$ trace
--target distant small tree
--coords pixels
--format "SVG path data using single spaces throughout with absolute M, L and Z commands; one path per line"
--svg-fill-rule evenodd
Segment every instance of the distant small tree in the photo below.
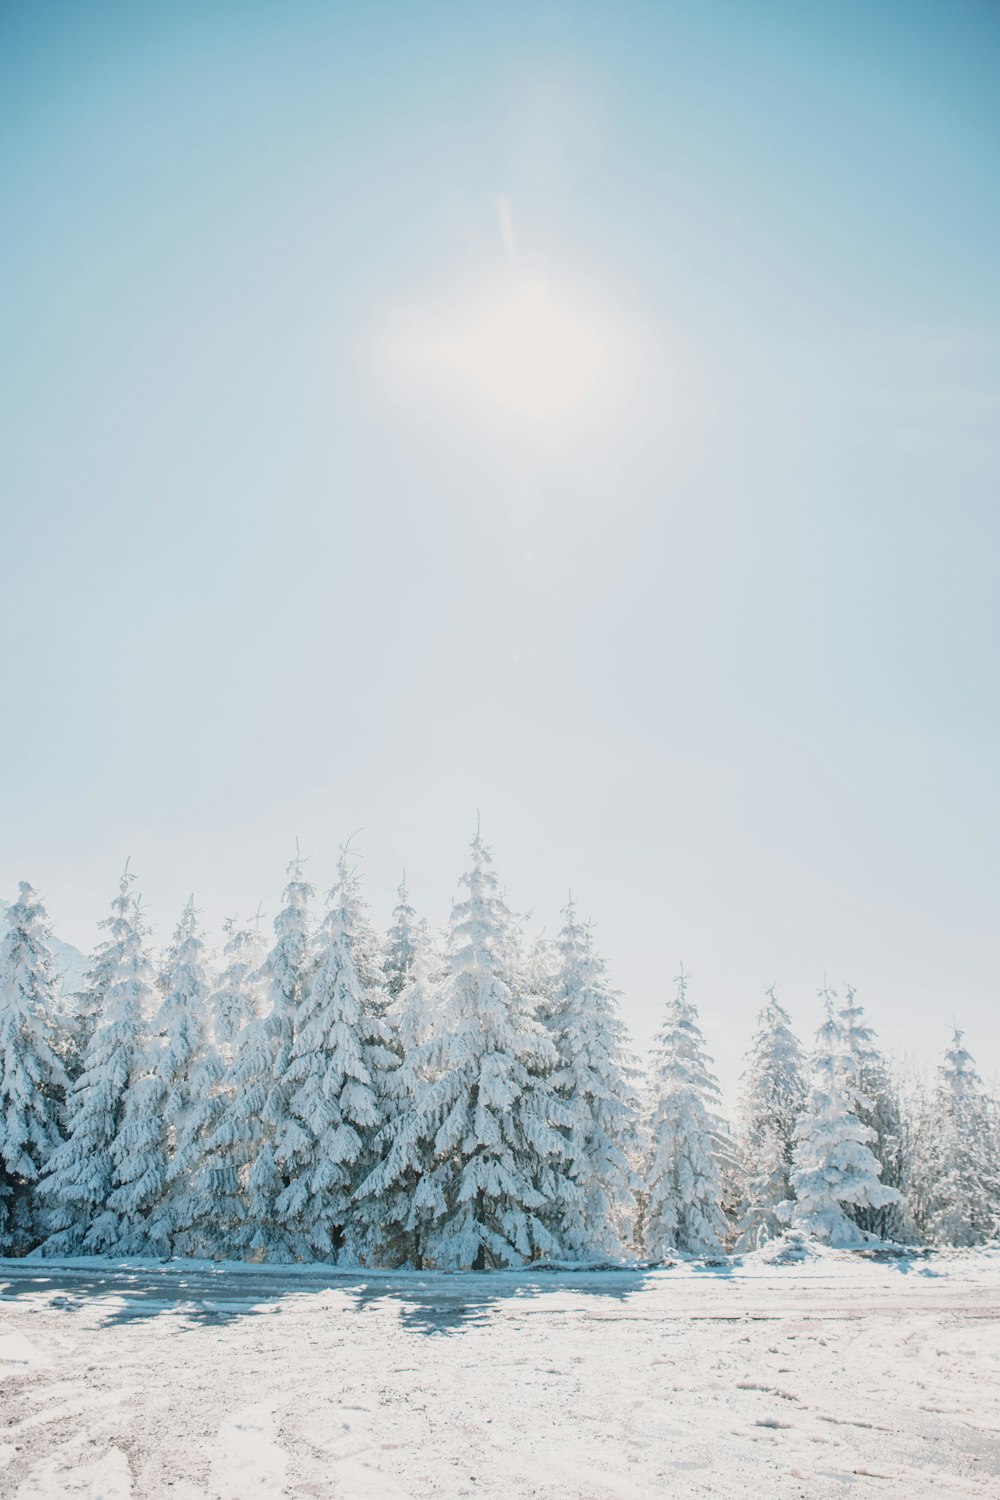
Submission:
M 0 1254 L 22 1254 L 34 1248 L 44 1235 L 45 1212 L 35 1189 L 49 1158 L 62 1139 L 63 1100 L 69 1083 L 55 1046 L 54 1015 L 56 1002 L 54 962 L 50 944 L 51 932 L 43 903 L 29 883 L 20 882 L 18 900 L 6 909 L 6 928 L 0 946 Z
M 740 1144 L 741 1180 L 736 1249 L 753 1250 L 783 1229 L 777 1208 L 789 1199 L 795 1129 L 807 1097 L 802 1047 L 792 1030 L 789 1016 L 777 1000 L 773 985 L 767 992 L 767 1002 L 760 1011 L 743 1078 Z
M 844 1248 L 864 1244 L 869 1237 L 851 1217 L 850 1209 L 868 1206 L 878 1208 L 900 1200 L 898 1191 L 879 1182 L 880 1166 L 869 1146 L 875 1132 L 861 1122 L 851 1105 L 855 1102 L 847 1091 L 842 1037 L 833 1008 L 833 996 L 827 995 L 824 1021 L 817 1034 L 812 1083 L 805 1109 L 796 1126 L 791 1179 L 794 1200 L 782 1206 L 782 1218 L 812 1238 Z
M 383 967 L 386 992 L 390 1002 L 394 1002 L 409 983 L 420 940 L 420 926 L 414 909 L 410 902 L 404 872 L 403 878 L 397 890 L 397 903 L 394 909 L 392 922 L 386 937 Z
M 687 977 L 682 970 L 654 1046 L 650 1078 L 650 1155 L 647 1163 L 645 1241 L 648 1255 L 660 1259 L 674 1252 L 705 1256 L 720 1255 L 727 1228 L 722 1206 L 723 1182 L 719 1159 L 725 1143 L 725 1128 L 718 1113 L 720 1092 L 698 1023 L 697 1010 L 687 995 Z
M 940 1069 L 935 1097 L 935 1131 L 931 1137 L 929 1181 L 927 1195 L 927 1227 L 933 1243 L 957 1246 L 973 1246 L 987 1243 L 1000 1235 L 1000 1165 L 996 1153 L 997 1132 L 994 1111 L 964 1043 L 964 1032 L 956 1025 Z

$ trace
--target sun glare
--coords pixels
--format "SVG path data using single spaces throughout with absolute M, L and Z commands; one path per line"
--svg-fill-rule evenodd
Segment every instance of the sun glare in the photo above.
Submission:
M 528 281 L 457 321 L 453 331 L 433 344 L 433 358 L 440 368 L 467 383 L 480 395 L 509 414 L 540 421 L 561 418 L 583 403 L 596 389 L 604 361 L 604 348 L 594 329 L 576 311 L 553 296 L 542 282 Z

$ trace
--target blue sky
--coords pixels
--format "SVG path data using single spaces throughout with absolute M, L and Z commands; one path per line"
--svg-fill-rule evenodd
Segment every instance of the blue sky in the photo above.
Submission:
M 416 904 L 443 921 L 479 808 L 512 901 L 552 931 L 568 885 L 596 922 L 638 1043 L 647 1043 L 668 981 L 683 958 L 726 1079 L 734 1080 L 763 986 L 772 981 L 808 1035 L 822 976 L 855 982 L 884 1041 L 933 1057 L 955 1012 L 984 1071 L 1000 1067 L 997 652 L 1000 587 L 1000 194 L 999 11 L 992 3 L 697 4 L 32 4 L 11 2 L 0 13 L 0 177 L 3 189 L 0 528 L 6 692 L 0 892 L 28 877 L 45 890 L 61 935 L 87 947 L 129 854 L 161 935 L 193 888 L 213 928 L 229 910 L 274 909 L 296 835 L 325 889 L 340 842 L 354 831 L 379 919 L 405 863 Z

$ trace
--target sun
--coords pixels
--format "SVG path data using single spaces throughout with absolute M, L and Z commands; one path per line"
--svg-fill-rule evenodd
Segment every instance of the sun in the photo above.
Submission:
M 597 390 L 605 360 L 605 351 L 599 335 L 582 314 L 550 292 L 543 282 L 529 279 L 495 295 L 483 305 L 464 310 L 444 336 L 434 341 L 432 352 L 437 367 L 462 381 L 479 397 L 512 416 L 543 422 L 560 419 L 584 404 Z

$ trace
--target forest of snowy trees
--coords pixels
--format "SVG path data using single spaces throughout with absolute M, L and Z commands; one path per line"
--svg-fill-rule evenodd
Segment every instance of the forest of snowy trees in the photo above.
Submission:
M 932 1081 L 899 1076 L 881 1052 L 854 990 L 821 992 L 822 1020 L 811 1051 L 803 1050 L 773 989 L 766 992 L 746 1061 L 736 1121 L 726 1122 L 687 975 L 674 981 L 647 1071 L 636 1067 L 611 983 L 589 927 L 568 904 L 558 938 L 527 943 L 498 886 L 489 849 L 477 833 L 445 934 L 434 933 L 412 908 L 403 885 L 387 934 L 375 931 L 346 851 L 320 919 L 301 859 L 292 860 L 269 948 L 258 922 L 227 921 L 221 959 L 213 961 L 192 899 L 163 951 L 153 953 L 134 875 L 126 867 L 82 989 L 63 993 L 44 906 L 31 885 L 22 884 L 0 940 L 0 1254 L 192 1256 L 483 1269 L 542 1259 L 589 1263 L 748 1251 L 789 1230 L 842 1247 L 884 1240 L 958 1246 L 984 1244 L 1000 1235 L 1000 1107 L 981 1082 L 958 1028 Z

